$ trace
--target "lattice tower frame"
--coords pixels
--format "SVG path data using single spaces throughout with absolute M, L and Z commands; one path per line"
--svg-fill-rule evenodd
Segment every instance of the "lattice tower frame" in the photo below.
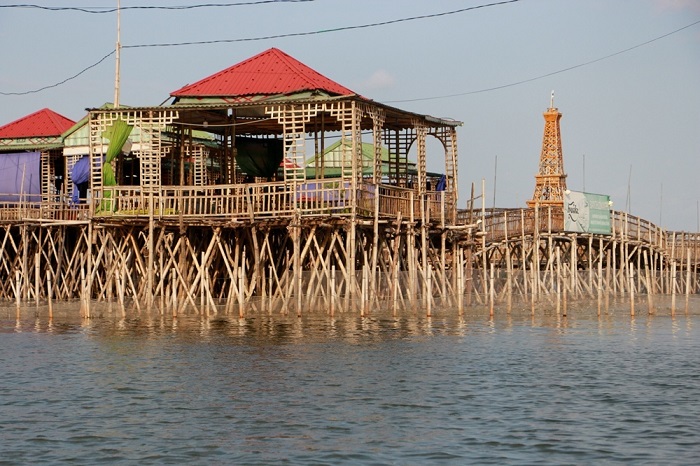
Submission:
M 566 175 L 564 170 L 562 144 L 561 139 L 560 121 L 562 115 L 557 108 L 551 107 L 544 114 L 545 124 L 538 173 L 535 177 L 536 181 L 532 199 L 527 201 L 528 207 L 541 206 L 563 206 L 564 194 L 566 190 Z

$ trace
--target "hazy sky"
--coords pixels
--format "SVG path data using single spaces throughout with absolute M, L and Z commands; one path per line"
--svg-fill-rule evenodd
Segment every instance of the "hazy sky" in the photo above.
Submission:
M 569 189 L 611 195 L 616 210 L 625 210 L 671 229 L 698 231 L 700 189 L 700 0 L 521 0 L 449 14 L 441 14 L 494 3 L 488 0 L 324 0 L 268 3 L 249 0 L 211 3 L 250 3 L 246 5 L 179 10 L 125 9 L 121 16 L 121 104 L 136 106 L 160 105 L 170 92 L 275 46 L 330 78 L 365 96 L 410 111 L 464 121 L 458 131 L 460 208 L 464 206 L 474 182 L 478 193 L 485 178 L 487 206 L 523 207 L 533 193 L 544 124 L 543 115 L 555 90 L 555 105 L 564 114 L 561 122 L 565 169 Z M 54 85 L 97 63 L 115 49 L 116 13 L 94 14 L 70 10 L 50 11 L 31 8 L 0 8 L 0 126 L 46 107 L 76 121 L 85 116 L 85 109 L 113 101 L 115 64 L 113 55 L 67 83 L 35 93 L 12 95 Z M 55 7 L 116 6 L 117 1 L 34 0 L 34 4 Z M 197 0 L 122 0 L 121 7 L 205 4 Z M 128 46 L 224 40 L 210 44 L 152 47 Z M 440 170 L 442 154 L 428 168 Z M 0 6 L 18 3 L 0 0 Z M 356 27 L 391 22 L 380 26 Z M 423 16 L 428 18 L 397 21 Z

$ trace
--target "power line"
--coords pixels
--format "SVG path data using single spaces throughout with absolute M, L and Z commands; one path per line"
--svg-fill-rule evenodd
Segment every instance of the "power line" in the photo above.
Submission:
M 199 8 L 244 6 L 277 3 L 291 3 L 312 2 L 316 0 L 256 0 L 254 1 L 231 3 L 212 3 L 176 6 L 127 6 L 119 8 L 123 11 L 126 10 L 190 10 Z M 31 4 L 13 4 L 9 5 L 0 5 L 0 8 L 16 8 L 37 9 L 49 11 L 74 11 L 92 14 L 103 14 L 116 12 L 118 8 L 98 7 L 54 7 Z
M 231 43 L 275 39 L 314 35 L 335 32 L 384 26 L 403 22 L 447 16 L 474 10 L 519 2 L 520 0 L 505 0 L 502 1 L 433 14 L 422 15 L 379 22 L 352 26 L 345 26 L 320 30 L 295 33 L 290 33 L 250 38 L 228 39 L 174 43 L 150 44 L 142 44 L 125 46 L 122 48 L 172 47 L 173 46 L 198 45 L 205 45 L 225 43 Z
M 348 30 L 382 26 L 402 22 L 450 15 L 483 8 L 518 2 L 519 0 L 507 0 L 499 2 L 486 4 L 440 13 L 403 18 L 376 23 L 305 32 L 299 33 L 293 33 L 260 37 L 224 40 L 219 40 L 163 44 L 152 44 L 124 45 L 121 49 L 136 48 L 159 47 L 168 47 L 190 45 L 197 45 L 265 40 L 289 37 L 311 35 Z M 58 83 L 43 87 L 38 89 L 21 92 L 4 92 L 0 91 L 0 95 L 10 96 L 11 95 L 26 95 L 40 92 L 47 89 L 59 86 L 79 76 L 90 69 L 98 65 L 115 52 L 114 50 L 95 63 L 87 67 L 73 76 Z M 281 1 L 314 1 L 312 0 L 278 0 Z
M 420 101 L 457 97 L 503 89 L 534 81 L 582 67 L 602 61 L 625 53 L 644 46 L 672 35 L 696 25 L 700 24 L 700 20 L 687 25 L 670 32 L 625 49 L 618 51 L 596 59 L 584 62 L 555 71 L 534 77 L 502 85 L 471 91 L 446 95 L 401 100 L 385 101 L 385 103 L 400 103 Z
M 95 63 L 85 68 L 72 76 L 65 79 L 57 83 L 50 85 L 45 86 L 41 88 L 33 90 L 21 92 L 1 92 L 0 90 L 0 95 L 8 96 L 15 95 L 26 95 L 40 92 L 44 90 L 57 87 L 80 76 L 89 70 L 97 66 L 108 58 L 115 53 L 114 49 Z
M 445 12 L 410 17 L 368 24 L 342 27 L 321 30 L 247 38 L 204 41 L 176 43 L 124 45 L 122 49 L 133 48 L 170 47 L 192 45 L 207 45 L 211 44 L 255 41 L 321 34 L 333 32 L 382 26 L 403 22 L 445 16 L 483 8 L 503 5 L 520 1 L 521 0 L 506 0 L 499 2 L 491 3 Z M 641 43 L 596 59 L 584 62 L 555 71 L 534 77 L 502 85 L 477 90 L 445 95 L 420 98 L 385 101 L 385 103 L 403 103 L 457 97 L 493 91 L 515 86 L 569 71 L 602 61 L 644 46 L 672 35 L 699 24 L 700 20 L 667 33 Z M 33 90 L 21 92 L 4 92 L 0 91 L 0 95 L 26 95 L 40 92 L 44 90 L 57 87 L 78 77 L 101 63 L 116 52 L 113 50 L 95 63 L 85 68 L 76 74 L 57 83 Z M 314 1 L 312 0 L 276 0 L 280 1 Z

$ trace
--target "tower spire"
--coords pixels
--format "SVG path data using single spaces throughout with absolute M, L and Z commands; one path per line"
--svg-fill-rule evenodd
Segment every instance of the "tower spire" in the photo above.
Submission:
M 535 176 L 536 181 L 533 196 L 527 203 L 528 207 L 541 206 L 563 206 L 563 199 L 566 188 L 566 176 L 564 172 L 562 147 L 559 121 L 563 115 L 554 106 L 554 91 L 552 91 L 550 99 L 550 107 L 543 113 L 545 124 L 538 172 Z

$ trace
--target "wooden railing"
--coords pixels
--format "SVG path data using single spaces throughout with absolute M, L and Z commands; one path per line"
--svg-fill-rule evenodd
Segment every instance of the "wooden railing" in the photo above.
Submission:
M 177 217 L 185 219 L 214 219 L 253 220 L 291 217 L 298 214 L 304 217 L 321 216 L 346 216 L 352 214 L 352 193 L 349 182 L 334 180 L 315 180 L 295 185 L 279 182 L 255 184 L 220 185 L 196 187 L 162 187 L 148 193 L 139 187 L 110 187 L 97 190 L 92 201 L 93 214 L 98 217 L 147 217 L 152 215 L 158 218 Z M 400 211 L 404 218 L 421 218 L 421 204 L 419 196 L 411 189 L 362 183 L 357 192 L 357 216 L 374 217 L 376 210 L 381 218 L 395 218 Z M 426 218 L 435 222 L 449 220 L 448 210 L 453 203 L 451 194 L 444 192 L 428 192 L 425 197 L 424 209 Z
M 532 236 L 536 233 L 553 235 L 567 233 L 564 229 L 563 212 L 561 208 L 542 208 L 537 210 L 529 208 L 527 209 L 485 209 L 481 211 L 460 211 L 458 215 L 458 223 L 473 223 L 477 231 L 482 233 L 484 241 L 488 244 L 518 237 Z M 688 261 L 688 253 L 693 263 L 700 263 L 700 233 L 669 232 L 649 221 L 624 212 L 611 211 L 611 237 L 632 242 L 640 242 L 663 251 L 670 260 Z
M 86 204 L 74 204 L 69 201 L 58 196 L 53 196 L 49 197 L 36 195 L 32 196 L 23 197 L 19 200 L 7 202 L 0 202 L 0 221 L 6 221 L 10 222 L 26 220 L 51 222 L 56 221 L 81 221 L 89 219 L 89 206 Z M 4 195 L 0 194 L 0 197 L 8 197 L 11 195 Z

